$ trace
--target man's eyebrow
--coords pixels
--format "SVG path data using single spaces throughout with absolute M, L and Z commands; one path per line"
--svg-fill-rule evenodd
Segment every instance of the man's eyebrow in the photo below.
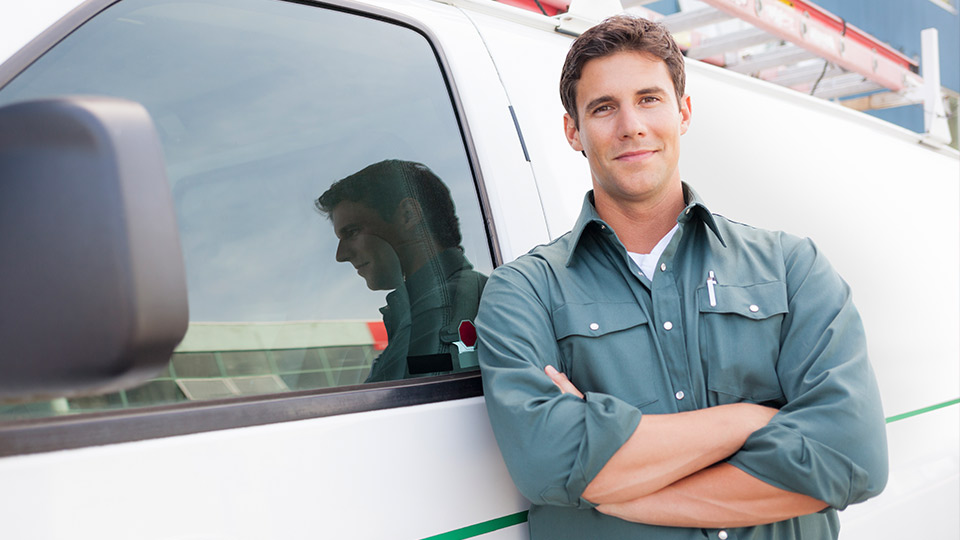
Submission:
M 604 95 L 594 99 L 589 102 L 585 107 L 585 111 L 590 111 L 597 106 L 604 102 L 611 101 L 613 100 L 612 96 L 608 95 Z
M 635 95 L 640 95 L 661 94 L 665 94 L 666 90 L 661 87 L 657 86 L 653 86 L 645 88 L 636 91 Z

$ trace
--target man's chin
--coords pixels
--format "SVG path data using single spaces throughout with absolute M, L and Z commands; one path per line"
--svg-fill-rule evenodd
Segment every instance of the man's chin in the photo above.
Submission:
M 398 286 L 394 286 L 390 284 L 378 283 L 367 281 L 366 283 L 368 288 L 372 291 L 392 291 L 398 288 Z

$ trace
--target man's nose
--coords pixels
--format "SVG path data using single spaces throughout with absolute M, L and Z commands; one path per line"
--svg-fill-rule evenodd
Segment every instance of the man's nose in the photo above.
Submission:
M 619 128 L 621 138 L 630 138 L 636 136 L 641 136 L 645 135 L 647 130 L 646 123 L 646 119 L 642 111 L 637 110 L 629 107 L 621 110 L 619 117 Z
M 346 244 L 343 240 L 339 240 L 336 252 L 336 262 L 348 262 L 350 259 L 350 255 L 349 250 Z

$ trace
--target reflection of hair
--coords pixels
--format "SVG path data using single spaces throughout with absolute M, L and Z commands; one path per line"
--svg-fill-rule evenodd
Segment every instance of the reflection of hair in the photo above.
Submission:
M 564 107 L 577 127 L 579 122 L 576 106 L 576 89 L 584 67 L 588 61 L 621 52 L 632 51 L 649 54 L 665 62 L 671 77 L 679 106 L 685 87 L 684 58 L 677 44 L 663 25 L 645 19 L 624 15 L 620 15 L 609 18 L 581 34 L 573 43 L 567 55 L 562 71 L 560 85 L 560 95 Z
M 343 200 L 361 203 L 375 210 L 386 221 L 391 221 L 402 200 L 412 198 L 418 202 L 431 235 L 443 249 L 459 246 L 462 240 L 456 211 L 448 187 L 424 164 L 400 160 L 386 160 L 371 165 L 351 175 L 336 182 L 315 201 L 316 209 L 327 215 Z

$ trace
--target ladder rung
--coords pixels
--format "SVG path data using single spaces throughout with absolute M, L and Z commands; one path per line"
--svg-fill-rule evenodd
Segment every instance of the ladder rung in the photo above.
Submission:
M 749 28 L 740 31 L 721 36 L 705 39 L 700 45 L 692 47 L 687 51 L 687 56 L 697 59 L 707 58 L 719 55 L 728 52 L 738 50 L 778 39 L 764 31 L 756 28 Z
M 879 90 L 883 88 L 882 85 L 866 79 L 861 75 L 857 73 L 849 73 L 832 79 L 821 81 L 814 93 L 815 97 L 826 99 L 832 99 Z
M 825 81 L 850 72 L 831 64 L 825 71 L 824 68 L 825 60 L 808 65 L 798 66 L 792 68 L 784 69 L 775 76 L 770 78 L 765 79 L 781 86 L 788 86 L 792 87 L 806 83 L 813 83 L 822 76 Z
M 666 25 L 671 33 L 678 33 L 691 30 L 695 28 L 731 19 L 731 15 L 712 7 L 708 7 L 690 11 L 683 11 L 666 16 L 661 22 Z
M 792 65 L 809 59 L 816 58 L 815 54 L 793 44 L 789 44 L 772 50 L 746 56 L 739 62 L 734 64 L 727 64 L 727 68 L 737 72 L 747 74 L 756 73 L 774 67 Z

